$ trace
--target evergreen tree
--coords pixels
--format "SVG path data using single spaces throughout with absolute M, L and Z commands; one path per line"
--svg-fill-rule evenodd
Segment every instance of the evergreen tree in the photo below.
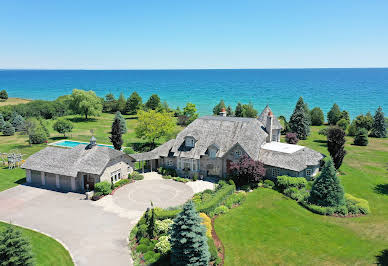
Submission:
M 117 106 L 116 110 L 122 113 L 125 113 L 126 101 L 123 93 L 120 93 L 120 95 L 117 101 Z
M 346 132 L 346 131 L 349 126 L 349 121 L 344 118 L 342 118 L 337 122 L 337 126 L 341 128 L 342 130 Z
M 8 99 L 8 95 L 7 91 L 3 89 L 3 90 L 0 91 L 0 99 L 3 100 L 7 100 Z
M 183 206 L 183 210 L 177 216 L 174 220 L 171 230 L 171 237 L 170 241 L 171 245 L 171 265 L 208 265 L 210 257 L 210 255 L 207 242 L 206 229 L 202 224 L 202 220 L 196 212 L 194 203 L 190 201 Z
M 344 119 L 349 122 L 350 125 L 350 116 L 348 111 L 344 110 L 343 110 L 341 114 L 341 119 Z
M 242 106 L 240 102 L 239 101 L 235 109 L 235 116 L 238 117 L 243 117 L 243 111 Z
M 5 122 L 3 127 L 2 130 L 4 136 L 11 136 L 15 134 L 15 129 L 9 121 L 8 121 L 6 122 Z
M 307 103 L 304 104 L 304 109 L 306 116 L 309 126 L 311 126 L 311 117 L 309 108 Z
M 122 131 L 120 119 L 117 117 L 116 116 L 112 124 L 111 132 L 111 136 L 109 137 L 113 145 L 116 150 L 121 150 L 122 144 L 123 144 L 122 135 Z
M 151 239 L 155 237 L 155 224 L 156 218 L 154 209 L 153 204 L 151 201 L 151 209 L 149 208 L 147 208 L 146 215 L 145 214 L 147 229 L 147 233 L 148 235 Z
M 31 266 L 35 264 L 34 262 L 33 255 L 30 243 L 25 239 L 20 231 L 16 229 L 11 225 L 8 225 L 5 230 L 0 233 L 0 264 L 2 265 L 17 266 L 15 265 Z
M 234 113 L 232 107 L 229 105 L 226 110 L 227 112 L 227 116 L 234 116 Z
M 345 201 L 344 196 L 344 191 L 343 187 L 340 183 L 340 181 L 336 174 L 336 171 L 333 164 L 333 161 L 329 159 L 326 161 L 321 173 L 318 177 L 313 183 L 309 198 L 309 202 L 321 206 L 326 206 L 335 207 L 344 205 Z
M 145 104 L 145 108 L 148 110 L 158 110 L 161 106 L 161 102 L 159 96 L 156 94 L 152 94 L 154 95 L 151 95 L 147 102 Z
M 372 127 L 371 135 L 374 137 L 379 138 L 383 138 L 387 137 L 387 130 L 386 128 L 384 114 L 381 107 L 379 107 L 376 111 L 374 118 L 374 121 Z M 1 120 L 0 123 L 1 125 Z
M 133 92 L 127 100 L 125 109 L 125 113 L 128 114 L 132 115 L 137 114 L 137 113 L 142 107 L 142 99 L 139 94 L 135 91 L 136 92 Z
M 345 140 L 345 133 L 341 128 L 337 127 L 333 127 L 328 130 L 327 140 L 328 140 L 327 144 L 328 148 L 328 150 L 334 163 L 336 169 L 339 169 L 342 164 L 345 154 L 346 156 L 346 151 L 344 150 Z
M 370 112 L 368 112 L 365 116 L 366 127 L 365 127 L 369 132 L 372 129 L 374 121 L 374 119 Z
M 297 134 L 298 139 L 303 139 L 301 140 L 307 139 L 307 137 L 310 133 L 310 125 L 309 118 L 306 113 L 305 105 L 302 97 L 300 97 L 297 102 L 296 106 L 292 115 L 290 118 L 289 124 L 290 128 L 291 131 Z
M 311 119 L 311 125 L 315 126 L 319 126 L 324 124 L 324 114 L 322 110 L 318 107 L 316 107 L 312 109 L 310 113 Z
M 341 119 L 342 114 L 339 107 L 335 102 L 331 109 L 328 113 L 327 115 L 328 123 L 331 125 L 336 125 L 339 120 Z
M 192 122 L 196 119 L 197 119 L 199 115 L 198 116 L 197 110 L 195 104 L 188 102 L 190 103 L 187 103 L 183 110 L 183 116 L 187 117 L 187 121 L 186 125 L 190 124 Z
M 366 129 L 362 128 L 356 133 L 356 135 L 354 139 L 354 144 L 360 146 L 367 146 L 368 144 L 368 131 Z
M 224 107 L 226 110 L 226 106 L 223 99 L 221 99 L 221 100 L 213 109 L 213 114 L 215 115 L 219 115 L 219 114 Z
M 106 95 L 103 103 L 103 111 L 109 113 L 117 111 L 117 101 L 112 93 L 110 93 Z
M 3 128 L 5 123 L 4 119 L 1 113 L 0 115 L 0 130 L 1 132 Z
M 20 131 L 22 130 L 24 126 L 25 120 L 21 115 L 17 114 L 11 121 L 12 126 L 14 127 L 16 131 Z
M 121 111 L 117 111 L 115 115 L 115 119 L 118 119 L 120 123 L 121 134 L 125 134 L 127 131 L 127 127 L 125 118 L 124 118 L 120 112 Z

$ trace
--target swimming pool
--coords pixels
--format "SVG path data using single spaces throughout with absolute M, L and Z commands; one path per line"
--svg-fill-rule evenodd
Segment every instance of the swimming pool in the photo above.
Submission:
M 50 144 L 48 145 L 55 146 L 71 148 L 75 147 L 81 144 L 83 144 L 88 145 L 89 143 L 88 142 L 84 142 L 69 140 L 62 140 Z M 99 146 L 106 147 L 114 149 L 113 145 L 100 144 L 96 144 Z

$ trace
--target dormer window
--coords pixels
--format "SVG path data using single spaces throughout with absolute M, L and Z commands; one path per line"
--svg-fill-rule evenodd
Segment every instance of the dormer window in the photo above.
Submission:
M 238 158 L 240 158 L 242 155 L 242 151 L 240 150 L 235 150 L 234 154 L 235 152 L 235 157 Z
M 185 146 L 188 147 L 194 147 L 195 143 L 195 139 L 192 137 L 186 137 L 185 142 Z
M 216 153 L 218 152 L 214 149 L 210 149 L 209 152 L 209 157 L 212 158 L 216 158 Z

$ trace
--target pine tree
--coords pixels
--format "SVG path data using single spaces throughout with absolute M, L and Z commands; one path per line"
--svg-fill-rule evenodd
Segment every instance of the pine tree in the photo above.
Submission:
M 126 102 L 125 98 L 123 93 L 120 93 L 120 95 L 117 101 L 117 111 L 124 113 L 125 112 Z
M 223 108 L 226 109 L 226 106 L 223 99 L 221 99 L 221 100 L 213 109 L 213 114 L 215 115 L 219 115 L 219 114 Z
M 127 128 L 125 119 L 120 112 L 121 111 L 117 111 L 115 115 L 115 119 L 118 119 L 120 123 L 121 134 L 125 134 L 127 132 Z
M 328 130 L 327 140 L 328 140 L 327 144 L 328 148 L 328 150 L 334 163 L 336 169 L 339 169 L 346 154 L 346 152 L 344 149 L 345 141 L 346 143 L 345 137 L 345 133 L 341 128 L 337 127 L 333 127 Z
M 371 133 L 372 136 L 378 138 L 383 138 L 387 137 L 387 130 L 386 128 L 384 114 L 381 107 L 379 107 L 376 111 L 374 118 L 374 120 Z
M 318 126 L 323 125 L 324 121 L 324 116 L 323 111 L 318 107 L 316 107 L 312 109 L 310 113 L 311 119 L 311 124 L 314 126 Z
M 159 96 L 156 94 L 152 94 L 154 95 L 151 95 L 147 102 L 145 104 L 145 108 L 148 110 L 158 110 L 160 108 L 161 104 Z
M 21 115 L 17 114 L 11 121 L 11 123 L 15 129 L 17 131 L 21 131 L 23 128 L 25 121 L 25 120 Z
M 307 137 L 310 133 L 310 125 L 309 116 L 307 116 L 306 111 L 306 107 L 302 97 L 300 97 L 297 103 L 289 122 L 290 130 L 295 133 L 297 134 L 298 139 L 302 139 L 303 140 L 307 138 Z
M 356 135 L 354 139 L 354 144 L 360 146 L 367 146 L 368 144 L 368 131 L 366 129 L 362 128 L 356 133 Z
M 33 255 L 30 243 L 22 235 L 22 233 L 11 225 L 8 225 L 5 230 L 0 233 L 0 264 L 3 265 L 11 265 L 9 266 L 16 265 L 31 266 L 35 264 L 34 262 Z
M 138 93 L 137 92 L 133 92 L 127 100 L 125 109 L 125 113 L 128 114 L 132 115 L 137 114 L 137 113 L 142 107 L 142 99 Z
M 339 120 L 341 119 L 342 114 L 339 107 L 335 102 L 331 109 L 328 113 L 327 115 L 328 123 L 331 125 L 336 125 Z
M 345 201 L 344 196 L 344 191 L 343 187 L 340 183 L 340 181 L 336 174 L 336 171 L 334 167 L 333 161 L 329 159 L 326 161 L 321 173 L 318 178 L 314 182 L 310 194 L 309 199 L 308 199 L 310 203 L 315 204 L 321 206 L 327 206 L 334 207 L 344 205 Z
M 226 110 L 227 112 L 227 116 L 234 116 L 234 113 L 232 107 L 229 105 Z
M 11 136 L 15 134 L 15 129 L 9 121 L 8 121 L 6 122 L 5 122 L 3 127 L 2 130 L 4 136 Z
M 113 123 L 112 124 L 111 132 L 111 136 L 109 137 L 113 145 L 116 150 L 121 150 L 122 144 L 123 144 L 122 135 L 122 129 L 120 125 L 120 121 L 119 118 L 115 118 Z
M 3 128 L 5 123 L 4 119 L 1 113 L 0 115 L 0 130 L 1 132 Z
M 235 109 L 235 116 L 238 117 L 243 117 L 243 112 L 242 105 L 239 101 Z
M 179 213 L 175 219 L 171 229 L 171 265 L 208 265 L 210 257 L 210 254 L 208 248 L 206 233 L 206 228 L 201 224 L 202 220 L 196 212 L 193 201 L 189 201 L 184 205 L 181 213 Z

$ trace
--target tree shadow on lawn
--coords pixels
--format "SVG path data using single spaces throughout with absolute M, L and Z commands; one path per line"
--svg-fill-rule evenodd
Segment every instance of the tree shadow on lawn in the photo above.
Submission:
M 90 118 L 86 119 L 83 117 L 75 117 L 73 118 L 68 119 L 72 122 L 76 123 L 81 122 L 95 122 L 98 120 L 94 118 Z
M 386 184 L 379 184 L 375 186 L 374 191 L 379 194 L 383 194 L 388 195 L 388 183 Z
M 381 265 L 384 266 L 388 265 L 388 249 L 384 249 L 386 250 L 382 250 L 380 254 L 376 256 L 377 261 L 376 262 L 377 265 Z
M 139 142 L 136 142 L 132 143 L 127 143 L 126 147 L 131 147 L 137 152 L 147 152 L 151 150 L 152 148 L 150 143 Z
M 56 137 L 51 137 L 48 139 L 55 141 L 66 139 L 68 139 L 68 136 L 64 137 L 65 136 L 54 136 Z
M 313 140 L 313 142 L 320 143 L 319 146 L 326 147 L 327 147 L 327 140 Z

